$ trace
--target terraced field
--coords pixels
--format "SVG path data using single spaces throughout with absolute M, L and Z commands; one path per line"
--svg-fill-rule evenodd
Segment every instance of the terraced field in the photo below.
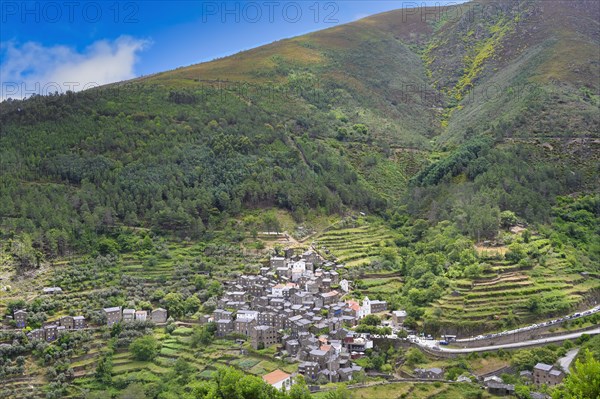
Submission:
M 362 280 L 360 287 L 356 287 L 356 290 L 362 295 L 367 295 L 373 297 L 380 296 L 384 298 L 389 295 L 397 294 L 401 291 L 403 284 L 401 277 L 391 276 L 393 277 L 384 277 L 366 278 Z
M 160 354 L 152 361 L 135 361 L 130 352 L 124 349 L 113 355 L 113 378 L 133 378 L 140 381 L 150 382 L 157 381 L 172 369 L 178 358 L 182 357 L 205 376 L 210 377 L 211 372 L 219 365 L 226 365 L 238 368 L 253 374 L 262 375 L 279 368 L 289 372 L 296 371 L 297 366 L 280 362 L 265 354 L 252 352 L 246 345 L 245 350 L 251 352 L 242 356 L 240 352 L 240 346 L 233 341 L 223 340 L 216 341 L 207 348 L 191 348 L 190 343 L 191 328 L 179 327 L 171 335 L 163 333 L 163 328 L 156 328 L 155 333 L 161 344 Z M 74 383 L 83 390 L 95 387 L 94 373 L 100 354 L 99 350 L 92 350 L 88 354 L 71 359 L 77 378 Z
M 343 263 L 350 267 L 367 264 L 376 259 L 380 256 L 382 248 L 386 246 L 391 246 L 395 248 L 393 232 L 387 227 L 381 224 L 368 222 L 365 218 L 360 218 L 355 221 L 342 226 L 339 224 L 329 229 L 317 237 L 316 241 L 316 245 L 320 252 L 325 256 L 337 260 L 337 262 Z
M 445 330 L 452 330 L 452 326 L 476 332 L 488 328 L 500 328 L 506 324 L 531 322 L 537 318 L 531 308 L 531 298 L 536 298 L 545 309 L 553 309 L 557 311 L 544 314 L 545 318 L 564 313 L 580 304 L 591 290 L 600 288 L 597 281 L 586 279 L 574 270 L 561 253 L 554 253 L 548 240 L 533 238 L 531 245 L 536 247 L 545 258 L 543 265 L 538 263 L 531 268 L 524 268 L 508 261 L 489 258 L 485 260 L 491 265 L 478 280 L 456 280 L 453 285 L 453 291 L 443 297 L 435 303 L 431 313 L 441 314 L 440 321 Z

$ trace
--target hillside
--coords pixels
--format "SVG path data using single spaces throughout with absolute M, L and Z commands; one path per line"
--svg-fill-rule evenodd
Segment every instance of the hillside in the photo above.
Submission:
M 428 334 L 478 334 L 520 326 L 594 306 L 600 298 L 600 8 L 598 1 L 488 0 L 453 7 L 390 11 L 340 26 L 281 41 L 213 61 L 80 92 L 0 102 L 0 310 L 7 315 L 24 306 L 29 310 L 29 328 L 68 314 L 83 314 L 95 329 L 70 335 L 58 344 L 31 344 L 18 329 L 1 330 L 0 343 L 18 341 L 17 349 L 1 353 L 0 380 L 7 378 L 0 397 L 79 397 L 88 391 L 117 398 L 129 386 L 145 385 L 155 397 L 202 397 L 217 366 L 230 366 L 256 377 L 279 368 L 293 373 L 298 367 L 278 357 L 274 346 L 256 350 L 228 339 L 214 339 L 207 327 L 194 326 L 202 315 L 211 314 L 228 283 L 242 273 L 257 273 L 271 255 L 284 247 L 313 248 L 327 259 L 345 264 L 339 274 L 353 283 L 347 297 L 387 300 L 390 308 L 407 310 L 406 327 Z M 163 306 L 176 321 L 163 328 L 145 324 L 123 329 L 102 326 L 101 308 L 111 306 L 151 309 Z M 413 382 L 401 386 L 405 397 L 474 397 L 481 389 L 470 384 L 424 384 Z M 377 351 L 361 359 L 369 371 L 411 371 L 406 362 L 411 351 Z M 510 355 L 467 357 L 429 364 L 462 371 L 509 366 Z M 155 336 L 158 350 L 153 360 L 137 360 L 128 348 L 135 336 Z M 395 395 L 399 392 L 371 386 L 355 391 L 367 395 Z M 60 286 L 66 293 L 52 297 L 39 293 L 46 286 Z
M 5 228 L 29 231 L 56 229 L 78 248 L 86 247 L 81 238 L 118 224 L 152 226 L 160 231 L 179 231 L 194 237 L 219 224 L 225 215 L 239 214 L 245 207 L 274 206 L 290 209 L 299 221 L 316 209 L 326 213 L 338 212 L 346 207 L 381 212 L 406 192 L 407 182 L 430 160 L 442 159 L 417 177 L 427 188 L 409 192 L 418 195 L 412 212 L 427 213 L 437 221 L 455 213 L 461 192 L 474 191 L 473 204 L 511 209 L 531 221 L 548 221 L 547 208 L 556 195 L 584 191 L 597 186 L 599 62 L 598 57 L 597 2 L 555 2 L 550 6 L 530 1 L 506 3 L 503 7 L 477 9 L 458 18 L 452 9 L 431 9 L 432 21 L 423 21 L 419 13 L 388 12 L 345 25 L 268 45 L 226 58 L 76 94 L 4 102 L 0 111 L 3 184 L 1 207 Z M 479 200 L 478 191 L 499 189 L 498 174 L 513 178 L 526 169 L 529 181 L 517 181 L 505 199 Z M 463 160 L 460 145 L 483 135 L 490 138 L 473 157 Z M 433 167 L 436 178 L 422 179 Z M 27 209 L 35 198 L 36 208 Z

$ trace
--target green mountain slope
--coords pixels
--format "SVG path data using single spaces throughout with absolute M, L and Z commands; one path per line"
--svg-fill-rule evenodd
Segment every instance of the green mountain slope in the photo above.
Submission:
M 598 120 L 598 4 L 594 2 L 554 2 L 551 7 L 540 1 L 518 1 L 465 13 L 463 8 L 437 8 L 424 11 L 430 18 L 400 10 L 243 52 L 230 57 L 83 92 L 2 103 L 0 113 L 1 185 L 0 212 L 4 231 L 24 231 L 35 234 L 36 245 L 46 252 L 58 236 L 74 248 L 90 248 L 94 236 L 105 233 L 117 225 L 145 226 L 194 238 L 247 208 L 276 206 L 289 209 L 298 221 L 310 214 L 338 212 L 350 208 L 382 213 L 404 202 L 411 213 L 435 221 L 471 213 L 470 208 L 489 209 L 492 215 L 509 208 L 531 222 L 548 220 L 550 206 L 557 195 L 593 190 L 597 186 Z M 495 234 L 494 228 L 476 227 L 467 219 L 462 230 L 478 238 Z

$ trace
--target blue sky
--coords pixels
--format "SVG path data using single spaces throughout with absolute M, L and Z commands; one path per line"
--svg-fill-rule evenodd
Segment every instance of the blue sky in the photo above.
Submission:
M 280 1 L 276 0 L 254 1 L 81 1 L 20 1 L 0 0 L 0 81 L 2 85 L 1 98 L 19 98 L 35 92 L 43 94 L 56 88 L 61 91 L 71 88 L 76 90 L 207 61 L 282 39 L 356 20 L 369 15 L 399 8 L 456 4 L 462 1 L 359 1 Z

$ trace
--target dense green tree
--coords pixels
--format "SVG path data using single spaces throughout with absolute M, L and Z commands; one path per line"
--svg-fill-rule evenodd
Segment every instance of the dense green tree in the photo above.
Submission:
M 95 378 L 99 381 L 104 384 L 110 384 L 112 379 L 112 369 L 113 365 L 111 356 L 106 355 L 101 357 L 97 365 L 95 374 Z
M 177 318 L 182 316 L 184 312 L 184 302 L 181 294 L 172 292 L 167 294 L 166 294 L 162 300 L 168 312 L 172 317 Z
M 130 344 L 129 349 L 133 355 L 136 360 L 146 361 L 151 360 L 158 354 L 160 347 L 159 343 L 153 335 L 147 335 L 142 337 L 137 338 Z
M 205 347 L 213 341 L 215 335 L 216 329 L 216 324 L 211 322 L 201 326 L 194 327 L 191 339 L 191 343 L 192 347 Z
M 500 222 L 502 227 L 506 229 L 510 228 L 516 224 L 518 220 L 517 217 L 514 212 L 513 212 L 509 210 L 505 210 L 507 211 L 502 211 L 500 214 Z

